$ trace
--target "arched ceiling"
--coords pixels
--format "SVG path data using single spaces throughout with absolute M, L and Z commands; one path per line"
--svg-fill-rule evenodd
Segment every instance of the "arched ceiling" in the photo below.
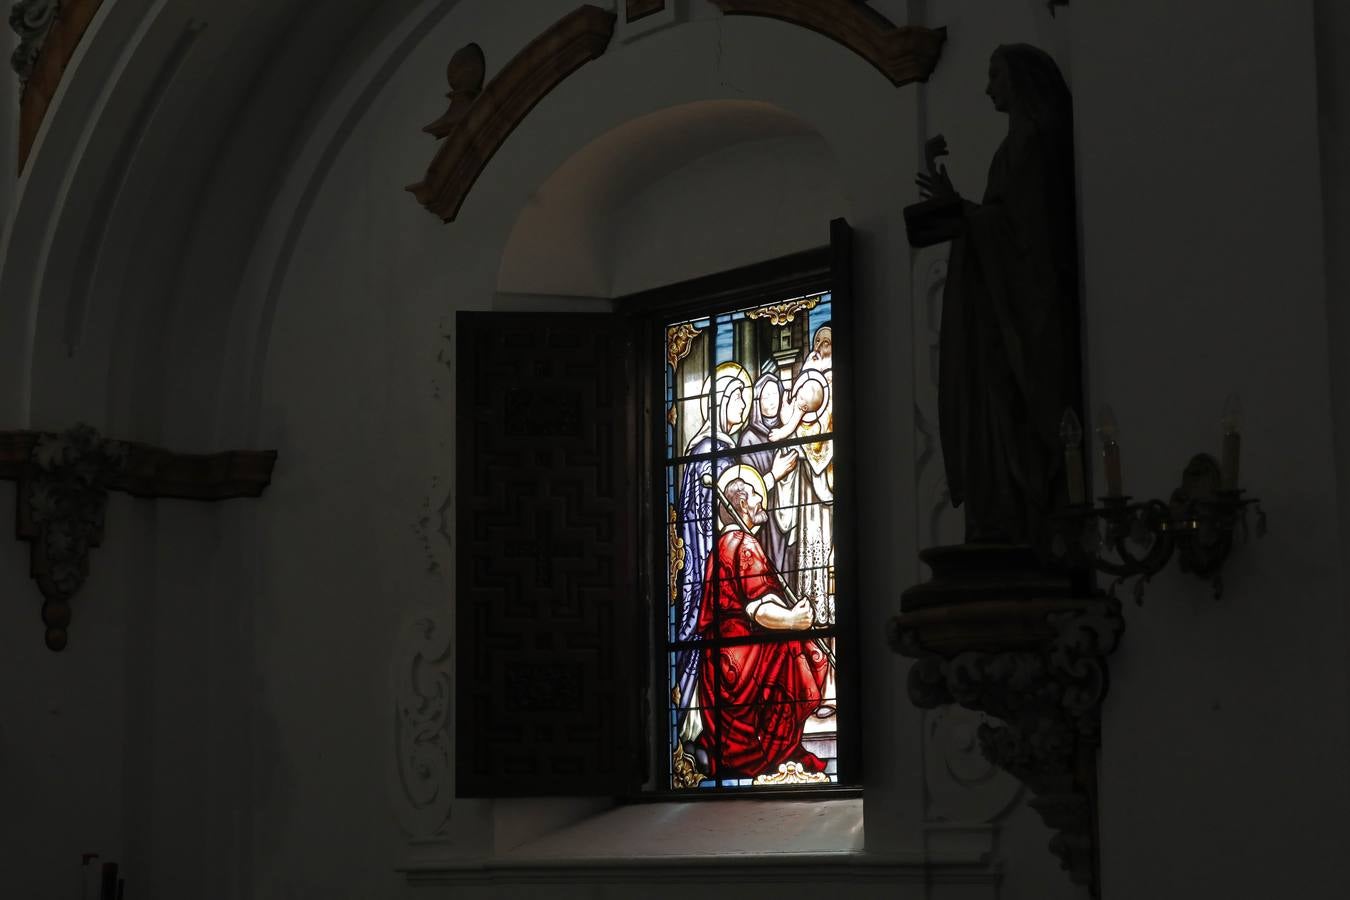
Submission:
M 140 337 L 126 332 L 162 333 L 176 315 L 186 315 L 180 275 L 191 268 L 223 307 L 275 191 L 301 142 L 345 77 L 405 21 L 443 16 L 457 0 L 345 0 L 320 4 L 299 0 L 106 0 L 71 60 L 19 184 L 0 245 L 0 383 L 14 386 L 0 393 L 0 421 L 22 427 L 33 424 L 34 410 L 52 406 L 35 363 L 59 350 L 73 359 L 82 349 L 91 322 L 116 318 L 122 344 Z M 93 379 L 115 367 L 113 359 L 91 360 Z M 71 410 L 54 414 L 104 418 L 103 410 Z

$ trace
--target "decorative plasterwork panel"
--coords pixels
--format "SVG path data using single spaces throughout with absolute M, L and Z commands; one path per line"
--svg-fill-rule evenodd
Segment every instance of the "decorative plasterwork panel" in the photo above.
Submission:
M 452 796 L 451 747 L 448 730 L 452 693 L 450 666 L 451 643 L 448 622 L 441 616 L 427 613 L 409 624 L 400 634 L 391 669 L 393 701 L 393 757 L 391 793 L 400 826 L 414 839 L 427 839 L 440 835 L 449 819 Z
M 934 29 L 912 26 L 897 26 L 879 13 L 858 0 L 710 0 L 724 13 L 730 15 L 752 15 L 778 19 L 819 33 L 847 47 L 873 65 L 896 86 L 927 80 L 936 66 L 946 34 L 945 28 Z
M 924 711 L 925 819 L 931 822 L 958 823 L 984 823 L 993 821 L 1006 812 L 1022 793 L 1023 786 L 1011 775 L 1000 769 L 983 754 L 978 739 L 980 729 L 995 725 L 986 714 L 949 704 Z
M 525 47 L 484 87 L 485 61 L 477 44 L 469 44 L 454 53 L 448 71 L 450 107 L 443 116 L 423 129 L 443 141 L 422 181 L 408 187 L 422 205 L 447 222 L 453 221 L 472 187 L 490 159 L 535 105 L 578 68 L 604 53 L 614 32 L 615 14 L 592 5 L 584 5 L 564 17 Z
M 19 35 L 21 44 L 10 60 L 24 83 L 20 110 L 18 160 L 19 172 L 23 168 L 52 99 L 77 46 L 104 0 L 20 0 L 11 9 L 10 25 Z

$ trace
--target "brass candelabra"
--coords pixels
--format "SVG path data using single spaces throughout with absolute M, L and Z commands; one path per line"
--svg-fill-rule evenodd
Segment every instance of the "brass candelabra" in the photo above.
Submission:
M 1210 581 L 1216 598 L 1223 594 L 1222 568 L 1236 540 L 1246 541 L 1250 535 L 1247 512 L 1250 506 L 1256 514 L 1255 536 L 1264 536 L 1268 523 L 1259 501 L 1237 486 L 1241 440 L 1241 406 L 1235 394 L 1226 401 L 1222 418 L 1222 462 L 1206 452 L 1194 455 L 1184 469 L 1181 482 L 1167 501 L 1155 499 L 1137 501 L 1122 492 L 1119 433 L 1113 412 L 1106 406 L 1101 412 L 1098 429 L 1107 491 L 1095 506 L 1085 501 L 1081 426 L 1073 410 L 1066 410 L 1061 426 L 1070 504 L 1055 515 L 1051 552 L 1071 567 L 1093 569 L 1113 578 L 1108 590 L 1111 595 L 1132 578 L 1134 599 L 1141 604 L 1146 584 L 1176 556 L 1182 570 Z

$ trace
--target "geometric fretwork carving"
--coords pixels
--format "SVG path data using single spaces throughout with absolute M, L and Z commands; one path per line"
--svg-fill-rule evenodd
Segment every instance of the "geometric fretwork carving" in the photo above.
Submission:
M 609 315 L 460 314 L 458 318 L 457 459 L 458 472 L 456 792 L 459 797 L 602 793 L 629 788 L 639 715 L 630 659 L 636 645 L 632 615 L 636 606 L 632 398 L 626 329 Z
M 1022 574 L 1014 571 L 1017 555 L 1004 549 L 967 547 L 926 550 L 922 556 L 934 566 L 934 580 L 910 592 L 901 607 L 907 611 L 891 620 L 889 637 L 894 650 L 917 660 L 910 670 L 907 693 L 916 706 L 929 709 L 953 703 L 994 716 L 1002 722 L 979 726 L 978 738 L 983 756 L 1027 785 L 1034 797 L 1028 802 L 1055 833 L 1049 846 L 1075 883 L 1090 887 L 1095 897 L 1099 889 L 1096 837 L 1096 756 L 1100 743 L 1100 708 L 1110 684 L 1105 658 L 1115 650 L 1124 627 L 1118 600 L 1098 594 L 1076 598 L 1065 580 L 1062 590 L 1042 598 L 1026 596 L 1027 584 L 1052 586 L 1054 578 L 1035 574 L 1030 565 Z M 976 574 L 961 576 L 952 570 L 961 568 Z

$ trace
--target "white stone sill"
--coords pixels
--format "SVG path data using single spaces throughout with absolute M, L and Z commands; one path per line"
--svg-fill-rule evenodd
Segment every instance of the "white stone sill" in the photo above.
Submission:
M 610 809 L 485 858 L 423 859 L 400 868 L 409 885 L 435 885 L 531 882 L 735 881 L 809 883 L 892 881 L 990 883 L 998 877 L 979 841 L 948 846 L 930 846 L 926 852 L 870 853 L 864 849 L 862 798 L 807 803 L 781 800 L 635 804 Z

